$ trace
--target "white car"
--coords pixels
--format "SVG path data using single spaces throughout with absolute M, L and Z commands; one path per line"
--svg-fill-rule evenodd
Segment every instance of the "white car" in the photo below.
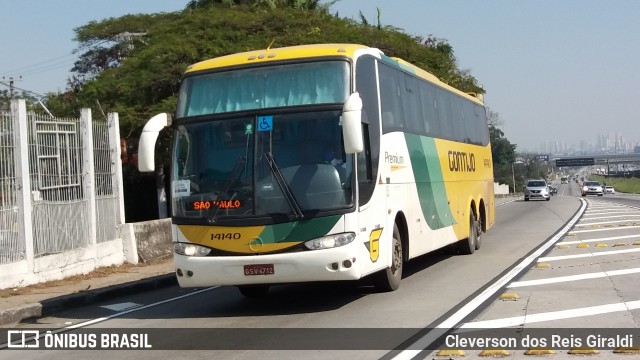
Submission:
M 605 186 L 604 192 L 607 194 L 615 194 L 615 190 L 613 186 Z
M 586 181 L 583 183 L 582 192 L 582 196 L 584 197 L 587 195 L 595 195 L 602 196 L 604 195 L 603 188 L 599 182 L 595 181 Z

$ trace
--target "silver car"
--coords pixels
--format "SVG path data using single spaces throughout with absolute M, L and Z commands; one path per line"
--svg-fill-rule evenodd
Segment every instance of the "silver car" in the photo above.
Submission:
M 528 180 L 525 186 L 524 191 L 524 200 L 528 201 L 531 199 L 543 199 L 549 201 L 551 198 L 550 190 L 545 180 L 541 179 L 537 180 Z
M 602 187 L 600 183 L 596 181 L 586 181 L 583 183 L 582 192 L 582 196 L 584 197 L 587 195 L 594 195 L 603 196 L 604 192 Z

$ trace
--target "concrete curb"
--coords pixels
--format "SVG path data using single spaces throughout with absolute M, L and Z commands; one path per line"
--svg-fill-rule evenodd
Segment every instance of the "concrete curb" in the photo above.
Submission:
M 148 278 L 91 290 L 60 296 L 34 303 L 24 305 L 10 309 L 6 309 L 0 310 L 0 326 L 16 323 L 29 318 L 48 316 L 56 312 L 69 308 L 83 306 L 107 300 L 125 295 L 129 295 L 142 292 L 170 286 L 177 285 L 177 281 L 175 273 L 169 273 Z

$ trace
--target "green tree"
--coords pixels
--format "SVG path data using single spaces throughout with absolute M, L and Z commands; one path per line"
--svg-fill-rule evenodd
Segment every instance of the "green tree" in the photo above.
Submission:
M 497 127 L 503 124 L 498 113 L 488 108 L 487 109 L 487 114 L 492 152 L 492 157 L 495 181 L 500 183 L 509 184 L 513 189 L 514 183 L 514 164 L 516 161 L 516 154 L 515 150 L 517 146 L 513 144 L 504 136 L 504 132 Z M 519 190 L 518 186 L 516 185 L 515 191 Z M 523 181 L 519 181 L 515 184 L 521 183 Z
M 328 11 L 329 7 L 338 0 L 327 3 L 322 3 L 318 0 L 193 0 L 187 4 L 186 9 L 195 10 L 215 6 L 223 6 L 227 7 L 242 6 L 251 6 L 255 8 L 292 8 L 311 11 Z
M 431 37 L 427 39 L 408 35 L 397 28 L 372 26 L 329 14 L 328 7 L 317 1 L 246 1 L 202 0 L 190 2 L 181 12 L 144 15 L 129 15 L 92 22 L 75 29 L 80 56 L 73 69 L 74 73 L 68 82 L 67 93 L 53 96 L 49 99 L 55 108 L 67 111 L 71 108 L 91 107 L 99 114 L 98 101 L 105 112 L 119 112 L 122 134 L 137 134 L 148 118 L 157 112 L 173 112 L 182 74 L 190 64 L 218 56 L 262 48 L 287 46 L 308 43 L 359 43 L 381 49 L 388 55 L 403 58 L 433 73 L 444 81 L 466 92 L 483 93 L 475 78 L 468 73 L 457 68 L 452 47 L 444 40 Z
M 521 172 L 523 183 L 527 179 L 546 179 L 550 171 L 550 166 L 546 163 L 539 159 L 539 154 L 527 152 L 523 153 L 519 153 L 518 158 L 521 162 L 523 166 Z
M 475 78 L 466 71 L 458 69 L 452 46 L 445 40 L 431 36 L 427 38 L 409 35 L 392 26 L 381 26 L 381 12 L 374 27 L 365 22 L 342 18 L 329 12 L 331 2 L 322 4 L 318 1 L 280 1 L 256 0 L 252 1 L 198 0 L 189 2 L 184 10 L 172 13 L 130 15 L 90 22 L 75 29 L 75 39 L 78 43 L 79 58 L 68 81 L 66 93 L 49 95 L 47 105 L 56 116 L 79 116 L 80 108 L 90 107 L 97 116 L 110 112 L 118 112 L 120 121 L 120 132 L 124 138 L 137 138 L 147 120 L 158 112 L 174 112 L 182 75 L 189 65 L 215 57 L 269 47 L 273 48 L 303 44 L 324 43 L 357 43 L 381 49 L 388 56 L 402 58 L 432 73 L 444 81 L 466 92 L 483 93 Z M 158 148 L 166 153 L 157 158 L 168 160 L 170 134 L 168 130 L 159 138 Z M 132 168 L 124 171 L 131 183 L 139 174 Z
M 489 129 L 490 133 L 494 178 L 496 182 L 508 184 L 513 188 L 514 164 L 516 161 L 516 157 L 515 153 L 516 145 L 511 143 L 509 140 L 504 137 L 504 133 L 496 127 L 490 125 Z M 515 191 L 519 190 L 517 185 Z
M 43 104 L 40 103 L 39 100 L 42 96 L 25 90 L 20 89 L 18 90 L 14 90 L 13 98 L 10 93 L 10 90 L 6 89 L 0 89 L 0 111 L 4 112 L 8 112 L 11 108 L 11 99 L 24 99 L 28 111 L 43 111 Z

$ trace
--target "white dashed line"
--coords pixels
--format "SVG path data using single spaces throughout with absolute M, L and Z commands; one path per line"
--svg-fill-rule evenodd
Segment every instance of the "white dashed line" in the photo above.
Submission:
M 582 218 L 580 223 L 584 220 L 606 219 L 621 218 L 636 217 L 640 217 L 640 214 L 622 214 L 624 215 L 619 215 L 601 216 L 603 215 L 596 216 L 592 216 L 588 218 L 584 217 Z
M 602 242 L 607 241 L 611 241 L 636 238 L 640 240 L 640 235 L 623 235 L 625 236 L 605 237 L 603 238 L 589 239 L 574 241 L 568 241 L 559 243 L 556 245 L 573 245 L 583 243 Z
M 622 220 L 617 220 L 597 219 L 602 221 L 592 222 L 578 223 L 577 226 L 579 227 L 584 226 L 603 225 L 610 224 L 623 223 L 627 223 L 634 220 L 626 219 Z M 638 219 L 635 220 L 636 222 Z
M 522 316 L 511 317 L 491 320 L 471 322 L 463 324 L 460 328 L 499 328 L 515 326 L 521 326 L 526 324 L 574 318 L 595 315 L 632 310 L 640 308 L 640 301 L 636 301 L 624 302 L 565 310 L 533 314 L 529 314 Z
M 608 277 L 640 273 L 640 268 L 633 268 L 631 269 L 615 270 L 602 272 L 588 273 L 575 275 L 556 277 L 542 279 L 519 281 L 511 283 L 507 288 L 517 288 L 521 287 L 542 285 L 566 282 Z
M 539 256 L 544 253 L 570 230 L 584 212 L 587 202 L 581 199 L 581 205 L 578 211 L 561 230 L 548 240 L 540 247 L 524 259 L 499 279 L 488 287 L 477 296 L 465 304 L 458 310 L 422 337 L 418 339 L 404 350 L 394 356 L 392 360 L 406 360 L 411 359 L 418 355 L 422 350 L 415 349 L 425 349 L 442 335 L 449 329 L 453 328 L 472 312 L 475 310 L 504 286 L 505 286 L 516 276 L 529 266 Z
M 640 228 L 640 226 L 634 225 L 636 226 L 623 226 L 619 227 L 601 228 L 596 229 L 580 230 L 575 230 L 571 232 L 575 234 L 581 233 L 598 232 L 607 231 L 611 231 L 629 229 L 636 229 Z
M 640 252 L 640 248 L 634 248 L 632 249 L 618 250 L 606 251 L 591 253 L 571 255 L 559 256 L 542 257 L 537 260 L 539 262 L 548 262 L 573 259 L 582 258 L 594 257 L 615 255 L 636 252 Z

